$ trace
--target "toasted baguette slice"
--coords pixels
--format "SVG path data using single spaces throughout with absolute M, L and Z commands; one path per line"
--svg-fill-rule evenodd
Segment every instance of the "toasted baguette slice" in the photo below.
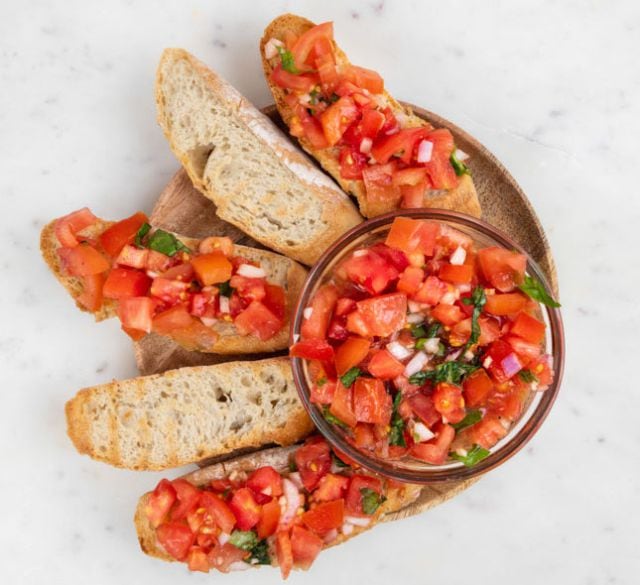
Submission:
M 156 92 L 158 119 L 174 153 L 187 171 L 195 187 L 216 204 L 219 217 L 235 225 L 261 243 L 306 264 L 313 264 L 327 247 L 339 236 L 363 220 L 349 198 L 301 152 L 288 139 L 272 122 L 251 104 L 233 87 L 186 51 L 179 49 L 165 49 L 157 71 Z
M 272 82 L 271 75 L 273 70 L 272 63 L 265 57 L 265 47 L 271 38 L 283 41 L 290 35 L 298 37 L 316 24 L 302 17 L 292 14 L 284 14 L 273 20 L 266 28 L 260 43 L 260 47 L 265 75 L 280 114 L 285 123 L 290 127 L 294 113 L 285 100 L 285 90 Z M 321 164 L 324 169 L 337 181 L 344 190 L 357 198 L 361 213 L 366 217 L 371 217 L 397 209 L 394 203 L 381 201 L 373 203 L 367 201 L 363 180 L 350 180 L 342 178 L 340 171 L 340 165 L 335 147 L 316 151 L 305 137 L 298 139 L 302 147 Z M 465 173 L 460 179 L 457 188 L 448 191 L 442 190 L 429 192 L 425 198 L 425 207 L 450 209 L 463 212 L 480 218 L 481 210 L 476 191 L 471 177 Z M 392 111 L 405 119 L 407 127 L 417 127 L 427 125 L 426 121 L 416 115 L 409 109 L 404 107 L 385 90 L 384 97 Z M 343 51 L 334 43 L 335 52 L 338 66 L 349 64 L 349 60 Z
M 67 432 L 78 452 L 118 467 L 142 470 L 160 470 L 196 462 L 244 449 L 255 449 L 269 444 L 288 445 L 300 440 L 312 430 L 312 424 L 297 396 L 288 358 L 282 357 L 255 361 L 227 362 L 221 364 L 178 369 L 161 374 L 110 383 L 81 390 L 66 404 Z
M 221 354 L 239 354 L 278 351 L 288 347 L 289 319 L 296 305 L 300 290 L 306 277 L 306 269 L 291 259 L 269 251 L 256 249 L 235 244 L 235 254 L 260 263 L 266 274 L 267 281 L 283 287 L 287 295 L 286 321 L 282 329 L 273 337 L 264 341 L 253 335 L 240 335 L 233 324 L 219 320 L 211 327 L 219 336 L 213 345 L 198 346 L 183 340 L 174 340 L 186 349 Z M 55 234 L 55 221 L 46 225 L 42 230 L 40 246 L 43 257 L 54 275 L 76 301 L 76 305 L 83 311 L 88 312 L 76 299 L 82 294 L 83 286 L 80 279 L 66 275 L 62 268 L 57 251 L 59 244 Z M 117 315 L 117 302 L 105 298 L 102 308 L 93 313 L 97 322 Z M 96 237 L 109 227 L 113 222 L 100 221 L 80 233 L 91 238 Z M 197 249 L 200 240 L 176 235 L 188 248 Z
M 186 480 L 196 486 L 203 486 L 208 484 L 212 481 L 226 478 L 232 473 L 249 472 L 264 466 L 271 466 L 281 473 L 286 472 L 289 468 L 289 463 L 297 447 L 293 447 L 268 449 L 220 463 L 195 471 L 184 476 Z M 384 521 L 391 514 L 400 510 L 414 502 L 419 496 L 421 492 L 421 486 L 410 484 L 403 484 L 395 483 L 388 486 L 386 494 L 387 499 L 378 509 L 370 524 L 366 526 L 353 526 L 353 532 L 347 535 L 341 533 L 324 548 L 340 544 Z M 150 491 L 140 498 L 135 514 L 134 520 L 141 548 L 146 554 L 170 562 L 175 561 L 163 548 L 157 540 L 155 530 L 148 520 L 145 510 L 151 495 Z M 271 550 L 272 565 L 277 566 L 275 556 Z

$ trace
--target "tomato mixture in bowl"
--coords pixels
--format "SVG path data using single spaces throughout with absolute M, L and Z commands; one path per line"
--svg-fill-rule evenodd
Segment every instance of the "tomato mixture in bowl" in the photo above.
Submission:
M 293 342 L 290 353 L 300 394 L 315 422 L 331 442 L 367 468 L 408 481 L 451 479 L 451 472 L 464 477 L 493 466 L 516 449 L 535 431 L 554 399 L 562 366 L 562 328 L 559 313 L 541 274 L 529 258 L 487 224 L 453 212 L 426 210 L 407 214 L 390 214 L 357 227 L 331 248 L 309 276 L 293 326 Z

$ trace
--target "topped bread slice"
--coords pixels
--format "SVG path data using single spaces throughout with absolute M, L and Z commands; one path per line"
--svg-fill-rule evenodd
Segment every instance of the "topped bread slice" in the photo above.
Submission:
M 339 236 L 363 220 L 349 198 L 301 152 L 288 139 L 272 122 L 251 104 L 232 86 L 186 51 L 179 49 L 166 49 L 161 58 L 157 73 L 156 92 L 158 119 L 174 153 L 183 165 L 195 187 L 215 203 L 219 217 L 236 226 L 263 244 L 308 265 L 313 264 L 327 247 Z

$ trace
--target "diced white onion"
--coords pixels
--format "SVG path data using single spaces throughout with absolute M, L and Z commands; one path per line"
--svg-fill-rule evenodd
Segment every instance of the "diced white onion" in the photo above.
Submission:
M 345 522 L 355 526 L 364 527 L 368 526 L 371 522 L 371 518 L 355 516 L 345 516 Z
M 455 154 L 456 158 L 461 161 L 463 161 L 469 159 L 470 157 L 468 154 L 460 149 L 456 149 Z
M 160 273 L 153 271 L 147 270 L 146 272 L 149 277 L 153 279 L 157 278 L 158 277 Z
M 475 354 L 469 348 L 467 351 L 466 350 L 463 357 L 468 361 L 471 361 L 475 356 Z
M 404 113 L 400 112 L 396 113 L 398 114 L 395 114 L 396 119 L 401 127 L 403 127 L 407 124 L 408 120 L 408 118 Z
M 462 457 L 466 457 L 466 456 L 468 453 L 466 449 L 462 448 L 459 448 L 455 450 L 455 453 L 461 456 Z
M 405 367 L 404 375 L 408 377 L 412 376 L 423 368 L 430 359 L 428 355 L 422 351 L 420 351 L 414 355 L 414 356 Z
M 267 59 L 271 59 L 278 55 L 277 47 L 285 46 L 283 42 L 275 38 L 271 38 L 265 45 L 265 56 Z
M 458 246 L 452 254 L 450 258 L 450 263 L 453 265 L 463 265 L 465 261 L 466 257 L 466 250 L 462 246 Z
M 262 268 L 258 267 L 248 264 L 243 264 L 238 267 L 237 272 L 238 275 L 243 276 L 247 278 L 262 278 L 266 277 L 266 273 Z
M 411 421 L 409 428 L 410 432 L 416 441 L 417 442 L 423 442 L 431 440 L 435 435 L 424 423 L 420 422 Z
M 411 356 L 413 353 L 412 351 L 397 341 L 394 341 L 387 344 L 386 348 L 396 359 L 401 360 L 405 359 Z
M 459 292 L 461 293 L 465 293 L 470 292 L 472 287 L 471 286 L 470 284 L 458 284 L 456 287 Z
M 447 356 L 445 359 L 446 362 L 455 361 L 459 357 L 462 352 L 462 348 L 458 349 L 460 350 L 455 351 Z
M 342 527 L 341 530 L 343 534 L 347 536 L 351 534 L 352 533 L 354 529 L 354 525 L 345 522 Z
M 409 299 L 408 304 L 408 308 L 411 313 L 417 313 L 424 309 L 426 305 Z
M 456 293 L 453 291 L 448 291 L 448 292 L 444 294 L 440 300 L 441 304 L 452 305 L 455 303 L 456 299 Z
M 329 543 L 336 539 L 338 535 L 338 531 L 334 528 L 329 531 L 325 534 L 323 538 L 324 542 L 328 544 Z
M 242 571 L 246 570 L 252 566 L 250 564 L 243 561 L 233 561 L 229 566 L 229 571 Z
M 294 343 L 297 343 L 299 341 L 300 335 L 298 333 L 294 333 L 296 334 L 293 334 L 293 339 Z
M 200 317 L 201 322 L 207 327 L 211 327 L 216 324 L 218 320 L 214 318 L 208 317 Z
M 310 94 L 302 94 L 298 99 L 299 103 L 306 105 L 309 105 L 311 102 L 311 98 Z
M 436 354 L 439 349 L 440 339 L 436 337 L 430 338 L 425 342 L 424 349 L 428 354 Z
M 433 148 L 433 142 L 426 140 L 422 140 L 418 146 L 417 159 L 417 163 L 426 163 L 430 162 L 432 156 Z
M 287 526 L 295 519 L 298 508 L 303 505 L 303 499 L 296 485 L 289 479 L 284 478 L 282 483 L 283 485 L 283 495 L 279 500 L 281 511 L 279 526 Z
M 364 249 L 360 249 L 353 252 L 353 257 L 360 257 L 366 255 L 367 255 L 368 251 Z
M 530 389 L 533 391 L 537 391 L 539 386 L 539 383 L 535 381 L 530 384 Z
M 509 429 L 511 425 L 510 421 L 504 418 L 499 418 L 500 422 L 504 429 L 505 428 L 507 430 Z
M 483 367 L 486 369 L 488 369 L 491 365 L 493 361 L 494 360 L 490 357 L 492 356 L 487 356 L 483 362 Z
M 230 313 L 229 301 L 229 297 L 222 295 L 221 294 L 219 298 L 219 302 L 220 312 L 223 313 Z
M 230 534 L 222 532 L 218 535 L 218 540 L 220 545 L 223 545 L 228 542 L 230 538 Z
M 359 149 L 361 153 L 365 154 L 369 154 L 371 150 L 372 146 L 372 139 L 367 137 L 366 137 L 362 139 Z
M 298 489 L 302 489 L 303 486 L 300 474 L 299 472 L 290 472 L 288 478 L 289 480 L 294 483 L 294 484 Z
M 413 324 L 420 323 L 424 321 L 424 315 L 423 315 L 419 313 L 409 313 L 407 317 L 407 322 Z
M 313 307 L 306 307 L 303 312 L 303 315 L 305 319 L 310 319 L 313 313 Z

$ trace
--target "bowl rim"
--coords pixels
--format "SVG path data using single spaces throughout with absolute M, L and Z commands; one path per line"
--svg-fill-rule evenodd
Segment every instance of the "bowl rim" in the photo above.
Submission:
M 297 391 L 305 409 L 316 427 L 329 443 L 365 469 L 397 481 L 421 484 L 433 484 L 467 480 L 483 474 L 507 461 L 527 444 L 537 432 L 549 413 L 559 391 L 564 371 L 565 348 L 563 324 L 560 309 L 540 305 L 545 312 L 550 325 L 551 341 L 550 352 L 553 356 L 554 378 L 549 388 L 543 391 L 541 399 L 522 428 L 498 450 L 472 467 L 459 466 L 449 467 L 435 466 L 427 473 L 406 469 L 390 469 L 383 459 L 369 456 L 353 446 L 333 431 L 333 427 L 320 413 L 317 407 L 310 402 L 309 389 L 302 365 L 304 360 L 300 358 L 290 357 L 294 381 Z M 515 249 L 527 257 L 527 272 L 539 280 L 548 292 L 554 290 L 545 274 L 524 248 L 503 232 L 485 221 L 460 212 L 431 208 L 419 208 L 393 211 L 367 220 L 350 229 L 330 245 L 310 270 L 300 292 L 291 323 L 289 340 L 291 346 L 299 333 L 305 308 L 311 292 L 329 264 L 347 247 L 355 240 L 378 228 L 391 223 L 397 216 L 459 224 L 480 232 L 507 249 Z

